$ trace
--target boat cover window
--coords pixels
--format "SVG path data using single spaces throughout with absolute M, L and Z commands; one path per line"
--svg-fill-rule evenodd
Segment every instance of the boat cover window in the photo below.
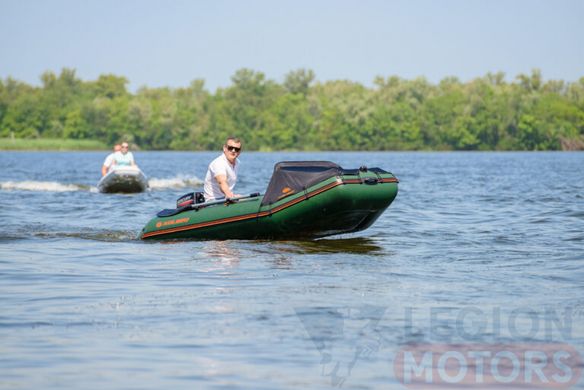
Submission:
M 343 169 L 338 165 L 334 163 L 326 161 L 290 161 L 286 162 L 280 162 L 275 165 L 273 174 L 263 199 L 261 205 L 271 204 L 283 198 L 305 190 L 305 189 L 325 180 L 343 173 Z

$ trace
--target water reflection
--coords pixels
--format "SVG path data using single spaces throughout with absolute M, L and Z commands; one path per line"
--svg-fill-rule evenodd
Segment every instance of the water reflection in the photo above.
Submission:
M 213 259 L 216 264 L 222 268 L 228 267 L 229 268 L 235 268 L 239 266 L 241 257 L 241 252 L 236 241 L 203 241 L 202 251 L 206 258 Z
M 373 239 L 365 237 L 358 237 L 354 238 L 334 239 L 327 239 L 299 241 L 283 241 L 275 243 L 275 249 L 279 250 L 283 252 L 298 254 L 315 254 L 338 253 L 364 254 L 373 255 L 387 255 L 386 251 Z
M 270 260 L 272 267 L 278 269 L 289 270 L 293 268 L 292 265 L 292 259 L 288 256 L 285 254 L 277 254 L 272 256 Z

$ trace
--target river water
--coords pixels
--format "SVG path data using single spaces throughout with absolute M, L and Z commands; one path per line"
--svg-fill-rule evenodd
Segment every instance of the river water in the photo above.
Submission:
M 331 160 L 346 168 L 377 166 L 393 172 L 400 180 L 398 198 L 371 228 L 359 233 L 313 241 L 207 241 L 141 242 L 135 238 L 142 227 L 159 209 L 172 207 L 181 194 L 201 188 L 207 164 L 219 153 L 135 152 L 137 162 L 150 179 L 151 191 L 133 195 L 102 195 L 95 190 L 104 153 L 42 152 L 0 152 L 0 389 L 122 388 L 127 389 L 335 388 L 384 389 L 402 388 L 405 349 L 432 350 L 449 349 L 451 361 L 461 363 L 457 373 L 468 373 L 463 386 L 533 387 L 535 379 L 544 387 L 583 387 L 581 358 L 584 346 L 584 153 L 243 153 L 238 193 L 264 192 L 275 162 L 283 160 Z M 518 375 L 492 365 L 515 362 L 508 350 L 563 348 L 573 355 L 555 364 L 557 377 L 542 369 Z M 455 371 L 437 369 L 431 379 L 426 372 L 418 376 L 434 387 L 462 385 Z M 492 352 L 483 378 L 466 351 L 478 348 Z M 419 359 L 410 376 L 423 369 Z

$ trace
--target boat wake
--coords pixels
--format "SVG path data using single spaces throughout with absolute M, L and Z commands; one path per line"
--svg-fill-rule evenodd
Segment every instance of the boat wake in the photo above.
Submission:
M 180 175 L 173 178 L 149 178 L 149 185 L 152 190 L 172 188 L 178 189 L 181 188 L 190 188 L 200 186 L 204 183 L 199 178 L 195 177 L 191 177 Z
M 83 230 L 76 232 L 54 231 L 35 232 L 31 235 L 37 238 L 48 239 L 53 239 L 70 238 L 106 242 L 128 242 L 137 240 L 137 235 L 135 231 L 99 230 Z
M 50 240 L 59 239 L 76 239 L 106 242 L 132 242 L 137 240 L 137 232 L 133 230 L 115 230 L 99 229 L 83 228 L 74 231 L 68 230 L 51 230 L 51 226 L 22 226 L 8 231 L 4 231 L 0 229 L 0 243 L 34 239 L 46 239 Z
M 25 181 L 8 181 L 0 182 L 0 190 L 5 191 L 20 191 L 43 192 L 67 192 L 84 191 L 97 192 L 97 188 L 86 184 L 68 183 L 64 183 L 48 181 L 34 181 L 29 180 Z M 149 179 L 149 188 L 155 190 L 168 189 L 192 188 L 193 187 L 202 186 L 203 182 L 196 177 L 189 177 L 180 175 L 172 178 L 153 178 Z
M 66 184 L 57 182 L 37 181 L 8 181 L 4 182 L 0 182 L 0 190 L 11 191 L 25 191 L 48 192 L 62 192 L 85 191 L 91 191 L 92 187 L 88 185 L 76 184 L 72 183 Z

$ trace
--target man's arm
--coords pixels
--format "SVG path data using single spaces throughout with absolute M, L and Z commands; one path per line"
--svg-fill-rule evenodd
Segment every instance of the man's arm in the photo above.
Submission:
M 106 175 L 108 171 L 108 167 L 106 165 L 102 165 L 102 171 L 101 169 L 102 177 Z
M 229 188 L 227 181 L 227 176 L 225 175 L 217 175 L 216 174 L 215 179 L 218 183 L 222 192 L 224 193 L 227 198 L 232 198 L 235 196 L 234 195 Z

